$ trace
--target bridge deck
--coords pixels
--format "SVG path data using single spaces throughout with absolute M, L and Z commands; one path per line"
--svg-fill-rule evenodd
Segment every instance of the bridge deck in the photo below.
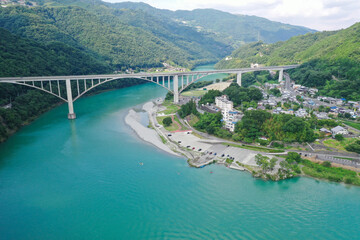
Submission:
M 10 77 L 0 78 L 0 82 L 25 81 L 42 81 L 61 80 L 70 79 L 74 80 L 87 79 L 109 79 L 126 78 L 155 77 L 172 76 L 179 75 L 177 76 L 188 75 L 201 75 L 201 74 L 205 75 L 223 73 L 229 73 L 227 74 L 243 72 L 241 73 L 257 71 L 280 70 L 285 70 L 295 68 L 300 65 L 287 65 L 285 66 L 273 66 L 253 68 L 228 69 L 218 70 L 202 71 L 180 72 L 171 72 L 151 73 L 147 73 L 141 72 L 143 73 L 127 74 L 115 74 L 93 75 L 81 75 L 59 76 L 49 76 L 27 77 Z

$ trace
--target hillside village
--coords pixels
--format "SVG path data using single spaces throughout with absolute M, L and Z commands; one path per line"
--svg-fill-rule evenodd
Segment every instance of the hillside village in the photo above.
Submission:
M 242 92 L 246 89 L 257 89 L 262 95 L 261 100 L 251 100 L 251 102 L 243 102 L 239 105 L 234 103 L 228 95 L 224 94 L 227 90 L 219 91 L 213 102 L 203 103 L 203 98 L 213 90 L 207 91 L 213 84 L 197 90 L 206 92 L 205 96 L 181 96 L 181 105 L 194 101 L 200 114 L 200 121 L 193 125 L 197 129 L 213 134 L 218 137 L 248 143 L 275 147 L 277 146 L 307 150 L 309 145 L 314 152 L 317 149 L 323 151 L 358 152 L 358 138 L 360 134 L 357 121 L 360 119 L 360 103 L 356 101 L 348 101 L 344 98 L 336 98 L 320 96 L 317 89 L 296 84 L 285 75 L 289 82 L 281 81 L 278 83 L 266 83 L 262 85 L 253 85 L 248 88 L 240 88 Z M 257 118 L 264 116 L 265 111 L 270 121 L 263 121 L 260 126 L 254 127 L 258 130 L 247 130 L 244 126 L 243 118 L 247 115 L 246 122 L 249 118 L 256 122 Z M 221 113 L 221 124 L 219 125 L 224 131 L 207 129 L 206 125 L 212 126 L 217 123 L 215 115 Z M 292 123 L 288 129 L 284 131 L 284 126 L 288 124 L 285 119 L 292 119 Z M 304 130 L 295 130 L 296 124 L 300 124 Z M 232 83 L 229 87 L 235 87 L 237 83 Z M 257 112 L 251 118 L 251 111 Z M 281 126 L 276 127 L 276 123 L 285 125 Z M 189 118 L 187 118 L 189 122 L 194 121 Z M 272 124 L 275 124 L 274 129 L 271 128 Z M 281 117 L 287 115 L 292 117 Z M 306 131 L 307 136 L 303 137 Z M 357 126 L 352 127 L 352 123 Z
M 360 118 L 360 102 L 352 101 L 348 101 L 344 98 L 339 99 L 330 97 L 321 96 L 317 96 L 318 90 L 315 88 L 310 88 L 292 83 L 290 89 L 285 89 L 283 81 L 278 84 L 273 84 L 265 83 L 264 88 L 257 86 L 252 86 L 261 90 L 263 94 L 263 100 L 257 102 L 257 108 L 250 107 L 245 110 L 249 111 L 257 109 L 260 110 L 266 110 L 274 114 L 290 114 L 302 118 L 310 117 L 312 115 L 320 120 L 325 119 L 333 119 L 339 117 L 356 120 Z M 242 118 L 243 115 L 240 110 L 234 109 L 234 103 L 228 99 L 228 96 L 225 95 L 215 98 L 215 103 L 201 109 L 212 113 L 221 111 L 223 117 L 224 127 L 233 132 L 235 128 L 235 124 Z M 337 126 L 340 127 L 329 131 L 334 135 L 339 134 L 347 134 L 347 131 L 337 131 L 343 127 Z M 271 89 L 278 89 L 280 94 L 277 97 L 271 94 Z M 297 104 L 296 108 L 292 108 L 289 103 Z M 326 132 L 330 130 L 321 129 Z

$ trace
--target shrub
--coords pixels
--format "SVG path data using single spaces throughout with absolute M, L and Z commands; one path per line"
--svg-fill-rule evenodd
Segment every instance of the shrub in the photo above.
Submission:
M 331 162 L 329 161 L 324 161 L 322 164 L 322 166 L 329 167 L 331 167 Z
M 165 127 L 167 127 L 171 125 L 172 124 L 172 120 L 171 117 L 167 117 L 165 118 L 164 118 L 162 122 Z
M 344 140 L 344 136 L 340 134 L 337 134 L 336 133 L 335 138 L 337 141 L 341 141 Z

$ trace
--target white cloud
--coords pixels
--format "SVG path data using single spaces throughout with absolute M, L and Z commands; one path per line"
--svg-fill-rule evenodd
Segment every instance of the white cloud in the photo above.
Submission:
M 213 8 L 233 13 L 250 15 L 254 15 L 267 18 L 271 20 L 297 25 L 300 25 L 319 30 L 334 30 L 348 27 L 356 22 L 360 21 L 360 0 L 255 0 L 196 0 L 142 0 L 155 7 L 173 10 L 183 9 L 184 10 L 190 10 L 198 8 Z M 105 0 L 111 2 L 119 2 L 122 0 Z

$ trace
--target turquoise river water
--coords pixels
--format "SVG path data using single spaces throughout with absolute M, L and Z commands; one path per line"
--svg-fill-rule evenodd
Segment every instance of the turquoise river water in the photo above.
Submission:
M 212 165 L 201 169 L 189 168 L 186 159 L 169 155 L 142 141 L 124 123 L 124 118 L 129 108 L 159 96 L 164 96 L 166 92 L 158 85 L 148 84 L 117 90 L 79 99 L 74 105 L 78 118 L 74 121 L 67 120 L 67 108 L 65 104 L 50 111 L 0 145 L 0 239 L 196 239 L 360 239 L 360 188 L 302 177 L 279 182 L 266 182 L 252 178 L 250 174 L 228 169 L 222 166 Z

